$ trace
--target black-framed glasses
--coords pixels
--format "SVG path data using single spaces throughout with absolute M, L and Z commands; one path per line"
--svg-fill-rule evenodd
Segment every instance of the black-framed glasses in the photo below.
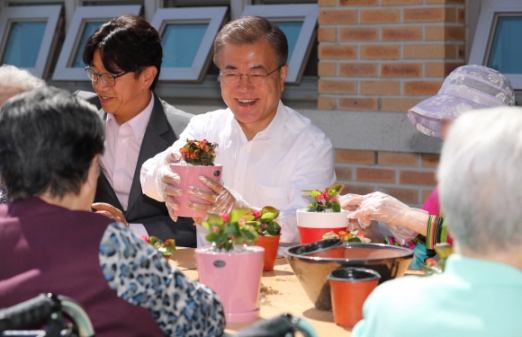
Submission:
M 106 85 L 111 87 L 115 85 L 116 81 L 116 79 L 128 73 L 133 72 L 134 71 L 129 71 L 114 75 L 107 73 L 105 73 L 101 74 L 94 71 L 91 67 L 87 66 L 85 69 L 88 78 L 94 83 L 98 82 L 100 76 L 102 80 Z
M 271 74 L 281 69 L 282 65 L 280 65 L 274 70 L 270 72 L 266 72 L 265 70 L 261 69 L 252 70 L 246 74 L 242 74 L 235 70 L 225 70 L 220 72 L 221 77 L 224 82 L 228 85 L 238 85 L 241 81 L 243 76 L 246 76 L 252 85 L 256 86 L 263 85 Z

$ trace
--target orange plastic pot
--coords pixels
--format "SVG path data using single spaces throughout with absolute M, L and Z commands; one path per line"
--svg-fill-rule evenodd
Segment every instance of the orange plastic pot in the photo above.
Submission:
M 256 246 L 263 247 L 265 250 L 263 271 L 270 271 L 274 270 L 275 260 L 277 256 L 278 246 L 280 238 L 280 235 L 276 236 L 259 236 L 254 242 Z
M 352 328 L 363 318 L 362 311 L 363 305 L 366 299 L 378 284 L 380 277 L 379 273 L 371 269 L 346 267 L 334 270 L 328 275 L 331 291 L 331 297 L 334 320 L 336 324 L 345 327 Z

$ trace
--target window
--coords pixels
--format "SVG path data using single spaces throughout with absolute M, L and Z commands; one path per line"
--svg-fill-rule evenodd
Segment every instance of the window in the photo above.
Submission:
M 481 64 L 495 69 L 506 75 L 510 80 L 515 89 L 522 89 L 522 46 L 518 35 L 522 28 L 522 2 L 518 0 L 489 0 L 483 1 L 473 44 L 471 49 L 469 61 L 470 64 Z
M 139 15 L 141 10 L 141 5 L 133 5 L 129 6 L 104 6 L 78 7 L 75 12 L 72 19 L 58 60 L 53 75 L 53 80 L 88 80 L 84 69 L 85 65 L 82 60 L 83 52 L 83 48 L 89 36 L 100 26 L 112 18 L 126 14 L 132 14 Z
M 214 39 L 224 22 L 227 9 L 227 7 L 201 7 L 199 8 L 174 8 L 158 9 L 151 23 L 158 31 L 161 37 L 164 54 L 160 76 L 159 80 L 187 81 L 201 82 L 204 78 L 207 69 L 211 60 L 211 52 Z
M 247 6 L 242 14 L 243 16 L 252 15 L 257 15 L 265 17 L 273 23 L 279 26 L 286 36 L 288 40 L 289 48 L 288 62 L 289 66 L 289 70 L 286 81 L 288 83 L 300 83 L 311 51 L 315 43 L 316 31 L 316 26 L 319 7 L 315 4 L 292 4 L 290 5 L 269 5 Z
M 0 14 L 0 29 L 3 33 L 0 46 L 1 63 L 12 65 L 29 70 L 33 75 L 41 78 L 45 78 L 47 74 L 50 54 L 54 48 L 56 41 L 56 32 L 60 18 L 60 13 L 63 6 L 28 6 L 26 7 L 10 7 L 4 8 Z

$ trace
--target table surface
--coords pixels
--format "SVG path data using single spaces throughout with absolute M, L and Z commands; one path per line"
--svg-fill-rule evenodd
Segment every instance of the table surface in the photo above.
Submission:
M 336 336 L 351 336 L 351 330 L 340 327 L 334 323 L 332 312 L 317 310 L 307 296 L 294 273 L 284 257 L 278 257 L 274 271 L 264 272 L 261 280 L 262 288 L 260 299 L 260 315 L 262 319 L 270 318 L 287 312 L 295 316 L 306 319 L 316 330 L 319 336 L 335 337 Z M 172 256 L 169 263 L 176 266 L 190 278 L 196 280 L 198 276 L 194 254 L 194 249 L 186 248 L 179 248 Z M 226 327 L 227 332 L 232 333 L 240 329 L 253 323 L 252 321 L 247 323 L 228 323 Z

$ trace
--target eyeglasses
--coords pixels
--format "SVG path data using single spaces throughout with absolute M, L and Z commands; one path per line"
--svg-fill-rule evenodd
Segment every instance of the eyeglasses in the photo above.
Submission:
M 256 86 L 263 85 L 271 74 L 281 69 L 282 65 L 281 65 L 274 70 L 270 72 L 265 72 L 267 71 L 261 69 L 257 70 L 252 70 L 246 74 L 242 74 L 235 70 L 229 70 L 221 71 L 220 74 L 223 81 L 228 85 L 232 85 L 232 86 L 240 84 L 243 76 L 246 76 L 252 85 Z
M 85 67 L 85 70 L 88 78 L 94 83 L 98 82 L 100 76 L 102 80 L 106 85 L 111 87 L 115 85 L 116 81 L 116 79 L 126 74 L 135 71 L 129 71 L 121 73 L 117 75 L 113 75 L 108 73 L 102 73 L 104 74 L 96 73 L 91 67 L 87 66 L 89 67 Z

